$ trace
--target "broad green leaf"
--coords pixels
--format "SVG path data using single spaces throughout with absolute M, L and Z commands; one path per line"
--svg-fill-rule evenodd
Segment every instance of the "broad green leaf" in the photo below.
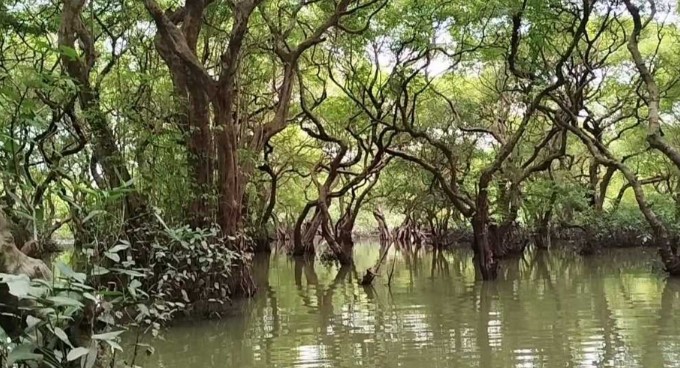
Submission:
M 64 55 L 73 60 L 74 60 L 78 59 L 78 55 L 77 51 L 73 48 L 64 45 L 60 45 L 59 48 L 60 52 Z
M 73 361 L 89 353 L 90 349 L 83 347 L 77 347 L 73 349 L 68 352 L 67 357 L 67 361 Z
M 117 244 L 117 245 L 108 250 L 108 252 L 112 253 L 116 253 L 122 250 L 128 249 L 131 246 L 128 244 Z
M 106 213 L 106 211 L 100 210 L 93 210 L 81 221 L 84 223 L 85 223 L 89 221 L 96 216 L 103 213 Z
M 112 260 L 117 263 L 120 262 L 120 257 L 118 254 L 109 252 L 105 252 L 104 255 L 108 258 Z
M 2 282 L 7 284 L 9 289 L 10 294 L 20 298 L 28 296 L 31 291 L 31 285 L 30 280 L 28 276 L 24 274 L 18 275 L 12 275 L 4 274 L 2 278 Z
M 54 303 L 58 306 L 71 306 L 82 307 L 83 305 L 81 302 L 75 299 L 63 296 L 53 296 L 46 298 L 50 301 Z
M 28 343 L 24 343 L 14 348 L 9 354 L 7 358 L 7 366 L 12 367 L 16 362 L 36 361 L 40 361 L 43 359 L 43 355 L 34 353 L 36 346 Z
M 135 277 L 142 277 L 145 275 L 142 273 L 134 270 L 130 270 L 118 268 L 112 268 L 109 270 L 113 271 L 130 276 Z
M 26 331 L 30 330 L 37 325 L 43 321 L 39 318 L 35 317 L 31 315 L 28 315 L 26 318 L 26 322 L 27 326 Z
M 54 330 L 55 335 L 62 341 L 68 345 L 68 346 L 73 347 L 66 334 L 61 328 L 57 327 L 55 327 Z
M 99 340 L 110 340 L 115 338 L 121 334 L 125 332 L 125 330 L 121 330 L 119 331 L 115 331 L 106 333 L 96 334 L 92 335 L 92 339 Z
M 147 306 L 143 304 L 139 303 L 141 304 L 137 304 L 138 309 L 140 313 L 140 315 L 144 316 L 148 316 L 149 314 L 149 310 Z
M 58 268 L 63 275 L 67 277 L 78 281 L 82 283 L 86 281 L 86 275 L 83 273 L 78 273 L 76 272 L 70 267 L 64 263 L 60 261 L 59 260 L 56 264 Z
M 106 343 L 110 345 L 113 350 L 117 350 L 121 352 L 124 350 L 122 348 L 116 341 L 112 340 L 105 340 Z
M 110 272 L 109 270 L 100 266 L 96 265 L 95 264 L 91 273 L 94 276 L 99 276 L 107 274 Z
M 92 368 L 96 362 L 97 354 L 97 344 L 95 340 L 92 340 L 90 348 L 88 353 L 85 359 L 81 361 L 81 368 Z

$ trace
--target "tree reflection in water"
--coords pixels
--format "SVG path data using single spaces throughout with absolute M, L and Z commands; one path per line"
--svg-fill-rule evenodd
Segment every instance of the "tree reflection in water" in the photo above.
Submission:
M 360 286 L 357 272 L 373 265 L 379 251 L 379 246 L 356 245 L 355 266 L 330 267 L 308 260 L 274 256 L 255 259 L 255 276 L 261 292 L 252 300 L 234 304 L 228 318 L 218 321 L 196 322 L 175 327 L 165 333 L 166 340 L 156 342 L 157 354 L 146 359 L 145 367 L 192 367 L 385 367 L 476 366 L 480 367 L 521 366 L 655 366 L 671 365 L 680 358 L 680 323 L 674 322 L 673 311 L 680 297 L 680 282 L 667 280 L 649 271 L 656 260 L 654 252 L 641 250 L 619 250 L 586 258 L 543 251 L 531 251 L 525 257 L 503 260 L 497 282 L 478 282 L 468 249 L 432 252 L 392 249 L 385 263 L 397 262 L 391 287 L 387 287 L 387 276 L 382 273 L 370 288 Z

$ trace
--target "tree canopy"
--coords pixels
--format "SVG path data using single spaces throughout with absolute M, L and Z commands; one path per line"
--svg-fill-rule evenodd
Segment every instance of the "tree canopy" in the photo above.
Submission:
M 303 257 L 321 253 L 324 259 L 351 265 L 356 234 L 379 232 L 384 248 L 392 243 L 439 248 L 468 242 L 474 251 L 476 271 L 483 280 L 496 279 L 499 259 L 523 252 L 527 245 L 548 249 L 555 239 L 579 240 L 582 253 L 611 244 L 657 246 L 667 273 L 680 275 L 680 260 L 677 247 L 680 231 L 680 104 L 679 16 L 676 2 L 661 0 L 488 0 L 484 1 L 398 0 L 143 0 L 11 0 L 0 3 L 0 183 L 3 210 L 0 230 L 5 236 L 3 274 L 32 268 L 29 277 L 49 274 L 34 262 L 63 238 L 75 242 L 70 265 L 98 287 L 133 287 L 130 295 L 184 302 L 195 300 L 221 301 L 254 291 L 248 267 L 252 253 L 280 245 L 292 256 Z M 66 274 L 81 283 L 80 274 L 68 268 Z

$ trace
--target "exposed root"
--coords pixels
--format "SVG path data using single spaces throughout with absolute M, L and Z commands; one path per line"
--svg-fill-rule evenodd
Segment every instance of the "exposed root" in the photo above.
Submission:
M 381 252 L 378 260 L 375 266 L 366 270 L 366 274 L 363 277 L 360 283 L 362 285 L 370 285 L 378 274 L 381 267 L 391 246 L 392 242 L 390 242 L 384 247 L 381 246 Z M 391 280 L 391 274 L 390 277 Z
M 369 269 L 371 268 L 367 269 L 365 274 L 360 282 L 360 284 L 364 286 L 370 286 L 377 275 L 378 274 L 373 273 L 371 269 Z
M 515 256 L 519 256 L 523 254 L 531 239 L 527 231 L 515 223 L 511 222 L 499 225 L 491 224 L 488 226 L 491 245 L 493 243 L 495 257 L 499 259 Z
M 0 209 L 0 273 L 16 275 L 25 275 L 32 279 L 39 279 L 50 280 L 52 277 L 52 273 L 45 263 L 38 259 L 32 258 L 21 252 L 16 245 L 11 230 L 12 224 L 5 218 L 5 214 Z M 0 300 L 2 300 L 0 307 L 0 326 L 9 336 L 14 337 L 18 336 L 21 332 L 23 328 L 21 324 L 22 320 L 14 317 L 21 314 L 20 307 L 21 302 L 14 296 L 10 294 L 7 285 L 0 285 Z
M 13 237 L 10 231 L 10 226 L 5 217 L 4 213 L 0 210 L 0 250 L 2 259 L 0 261 L 0 272 L 4 273 L 17 275 L 24 274 L 33 279 L 51 279 L 52 273 L 45 263 L 38 259 L 32 258 L 28 256 L 19 250 L 16 245 Z
M 660 248 L 659 251 L 665 270 L 672 276 L 680 276 L 680 259 L 677 255 L 672 253 L 670 249 Z

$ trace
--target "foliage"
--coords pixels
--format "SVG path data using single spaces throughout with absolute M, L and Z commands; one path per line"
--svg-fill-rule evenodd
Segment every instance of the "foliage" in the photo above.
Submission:
M 150 315 L 146 315 L 146 310 L 139 316 L 144 318 L 151 317 L 163 320 L 170 320 L 175 313 L 185 311 L 187 306 L 194 302 L 206 301 L 210 303 L 225 304 L 234 293 L 235 286 L 232 276 L 239 264 L 244 264 L 246 255 L 224 247 L 225 242 L 248 241 L 230 236 L 226 238 L 221 236 L 217 228 L 192 230 L 187 226 L 180 228 L 165 228 L 162 240 L 152 244 L 151 261 L 145 280 L 150 295 L 155 302 L 148 311 Z
M 268 0 L 221 1 L 11 1 L 0 4 L 0 183 L 3 209 L 17 226 L 16 247 L 36 258 L 45 255 L 57 236 L 73 240 L 74 247 L 62 272 L 53 282 L 32 281 L 31 291 L 17 295 L 17 284 L 28 286 L 22 275 L 4 275 L 33 320 L 12 343 L 14 355 L 29 351 L 54 365 L 87 359 L 88 354 L 62 335 L 90 305 L 111 304 L 97 334 L 127 321 L 155 331 L 175 316 L 223 304 L 232 296 L 252 293 L 251 253 L 276 236 L 305 238 L 307 252 L 314 252 L 314 237 L 320 232 L 336 258 L 339 249 L 352 256 L 352 232 L 374 229 L 373 209 L 384 209 L 390 228 L 410 228 L 438 241 L 470 234 L 485 278 L 493 278 L 503 236 L 489 240 L 490 229 L 523 227 L 538 234 L 557 228 L 582 230 L 587 241 L 598 246 L 652 243 L 672 252 L 664 261 L 680 274 L 680 257 L 674 245 L 680 232 L 680 131 L 677 126 L 680 72 L 674 47 L 680 35 L 667 16 L 677 17 L 677 9 L 630 1 L 508 1 L 428 2 L 375 0 L 291 2 Z
M 3 300 L 10 300 L 15 297 L 16 303 L 14 308 L 5 309 L 5 318 L 13 321 L 5 320 L 4 326 L 16 326 L 19 331 L 2 331 L 2 365 L 10 368 L 16 364 L 21 367 L 34 367 L 39 363 L 52 367 L 83 366 L 92 368 L 97 360 L 114 359 L 116 352 L 122 352 L 118 337 L 126 330 L 122 327 L 123 317 L 120 306 L 138 301 L 123 293 L 97 290 L 86 283 L 87 274 L 75 272 L 64 263 L 57 263 L 57 275 L 52 281 L 38 280 L 31 280 L 25 275 L 2 274 Z

